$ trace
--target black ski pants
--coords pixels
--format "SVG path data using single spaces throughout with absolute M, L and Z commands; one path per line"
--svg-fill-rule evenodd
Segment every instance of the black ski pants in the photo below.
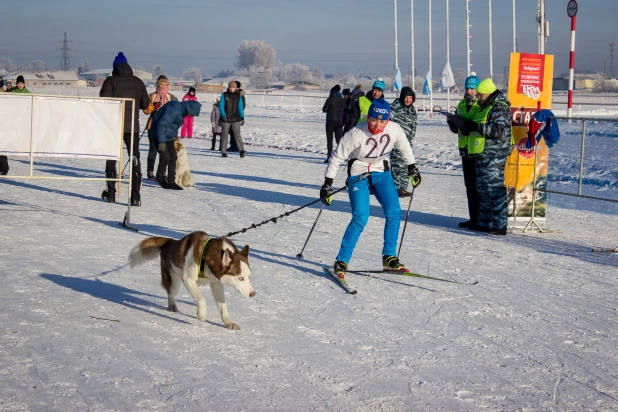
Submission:
M 472 157 L 462 157 L 462 165 L 467 198 L 468 208 L 470 219 L 470 224 L 475 225 L 477 224 L 480 210 L 480 196 L 477 187 L 476 176 L 476 158 Z
M 139 145 L 139 133 L 135 132 L 131 140 L 131 132 L 127 133 L 124 133 L 123 140 L 124 140 L 128 155 L 130 156 L 131 144 L 133 145 L 133 167 L 132 192 L 139 193 L 141 188 L 142 178 Z M 116 170 L 117 162 L 116 160 L 107 160 L 105 172 L 107 178 L 116 178 L 117 174 Z M 107 191 L 111 193 L 116 193 L 116 181 L 107 181 Z
M 336 144 L 338 145 L 342 136 L 343 126 L 342 120 L 338 122 L 336 121 L 327 121 L 326 124 L 327 149 L 327 157 L 331 157 L 330 156 L 333 150 L 333 134 L 335 139 Z
M 159 153 L 159 162 L 156 175 L 157 179 L 162 179 L 167 170 L 168 181 L 169 186 L 170 185 L 174 184 L 175 180 L 176 169 L 177 155 L 173 141 L 168 141 L 167 143 L 163 143 L 158 145 Z

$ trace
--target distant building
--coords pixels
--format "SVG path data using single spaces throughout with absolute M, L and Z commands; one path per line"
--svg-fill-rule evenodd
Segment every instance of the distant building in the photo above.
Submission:
M 99 69 L 86 72 L 80 73 L 80 77 L 89 82 L 96 82 L 96 79 L 101 78 L 105 78 L 112 75 L 112 69 Z M 140 79 L 145 82 L 152 81 L 153 77 L 152 73 L 137 69 L 133 69 L 133 74 Z
M 320 85 L 304 81 L 295 81 L 291 82 L 279 81 L 271 84 L 270 87 L 271 89 L 280 90 L 320 90 Z
M 17 71 L 6 74 L 3 78 L 5 82 L 10 81 L 15 85 L 15 82 L 18 76 L 23 76 L 26 83 L 26 88 L 35 86 L 39 87 L 44 86 L 73 86 L 86 87 L 86 81 L 79 79 L 75 71 Z
M 247 76 L 241 76 L 236 75 L 232 76 L 218 78 L 214 78 L 202 83 L 197 85 L 196 90 L 198 92 L 223 93 L 227 89 L 229 82 L 233 81 L 237 81 L 241 82 L 241 88 L 245 90 L 250 86 L 250 78 Z
M 594 89 L 595 85 L 595 79 L 588 75 L 582 74 L 576 74 L 574 79 L 573 88 L 575 90 L 590 90 Z M 562 77 L 558 77 L 553 79 L 553 90 L 559 91 L 562 90 L 568 90 L 569 84 L 569 78 Z

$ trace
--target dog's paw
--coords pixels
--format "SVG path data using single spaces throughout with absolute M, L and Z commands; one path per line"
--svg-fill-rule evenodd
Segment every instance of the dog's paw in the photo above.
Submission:
M 240 326 L 234 323 L 227 323 L 226 322 L 225 327 L 232 330 L 240 330 Z
M 198 308 L 197 315 L 198 320 L 205 322 L 206 320 L 207 315 L 206 314 L 206 310 L 204 309 Z
M 173 312 L 178 312 L 178 309 L 176 304 L 175 303 L 173 304 L 168 305 L 168 311 Z

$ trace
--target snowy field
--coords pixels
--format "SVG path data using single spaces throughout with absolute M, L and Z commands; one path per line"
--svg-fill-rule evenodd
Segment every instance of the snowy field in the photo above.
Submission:
M 197 187 L 180 192 L 167 191 L 144 181 L 141 208 L 132 208 L 132 220 L 139 233 L 118 226 L 126 209 L 126 184 L 117 205 L 101 202 L 102 182 L 38 180 L 0 180 L 0 206 L 3 216 L 2 278 L 0 324 L 0 411 L 462 411 L 618 411 L 618 254 L 591 253 L 593 247 L 618 247 L 618 204 L 549 194 L 547 227 L 557 232 L 542 234 L 511 233 L 503 238 L 458 229 L 457 223 L 466 219 L 465 192 L 455 136 L 449 133 L 443 117 L 421 117 L 415 148 L 424 180 L 414 198 L 402 250 L 402 261 L 414 272 L 460 281 L 479 280 L 478 285 L 468 286 L 386 274 L 347 276 L 359 294 L 349 295 L 321 269 L 332 264 L 350 216 L 347 196 L 341 193 L 323 212 L 301 260 L 296 258 L 319 211 L 319 204 L 232 238 L 238 246 L 250 245 L 251 281 L 258 295 L 246 300 L 233 290 L 226 291 L 229 313 L 242 330 L 225 330 L 209 290 L 203 290 L 208 306 L 208 322 L 197 321 L 195 303 L 183 287 L 178 298 L 179 313 L 168 313 L 166 293 L 160 286 L 158 261 L 130 270 L 126 258 L 132 246 L 151 235 L 179 238 L 197 229 L 219 237 L 316 200 L 323 179 L 325 152 L 324 115 L 316 110 L 249 107 L 243 130 L 249 154 L 245 160 L 211 151 L 209 114 L 212 101 L 208 98 L 194 129 L 198 139 L 185 140 Z M 583 194 L 618 200 L 618 126 L 609 122 L 588 123 Z M 581 123 L 561 123 L 562 139 L 551 151 L 549 189 L 576 192 L 579 163 Z M 379 268 L 384 219 L 378 204 L 372 200 L 372 215 L 351 261 L 351 268 Z M 34 172 L 46 176 L 102 177 L 105 164 L 91 160 L 37 159 Z M 11 175 L 28 173 L 28 158 L 11 157 Z M 340 188 L 346 176 L 342 168 L 334 184 Z M 142 160 L 147 156 L 146 137 L 141 144 Z M 409 201 L 403 200 L 402 227 Z M 618 109 L 601 113 L 616 116 Z

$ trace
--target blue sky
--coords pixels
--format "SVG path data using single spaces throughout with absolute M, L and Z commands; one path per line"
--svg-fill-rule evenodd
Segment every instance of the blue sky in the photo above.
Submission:
M 389 73 L 394 66 L 393 0 L 319 0 L 298 2 L 293 0 L 166 1 L 158 0 L 113 0 L 95 2 L 79 0 L 26 0 L 0 17 L 0 57 L 10 57 L 17 65 L 25 65 L 33 59 L 42 59 L 50 67 L 58 67 L 63 32 L 67 32 L 70 41 L 72 66 L 77 67 L 86 56 L 93 68 L 108 68 L 118 50 L 125 52 L 131 65 L 150 70 L 155 63 L 161 64 L 167 73 L 178 74 L 190 66 L 200 67 L 204 73 L 233 68 L 238 45 L 245 39 L 263 40 L 275 46 L 278 59 L 284 64 L 296 62 L 320 67 L 324 73 Z M 576 46 L 576 68 L 603 71 L 604 59 L 609 70 L 609 41 L 618 41 L 618 0 L 580 0 Z M 567 0 L 546 0 L 546 18 L 551 23 L 546 52 L 556 55 L 556 74 L 567 72 L 570 35 L 570 20 L 566 13 Z M 472 69 L 480 74 L 489 73 L 488 0 L 470 0 Z M 512 45 L 512 0 L 493 0 L 493 73 L 504 71 Z M 450 59 L 452 68 L 465 67 L 465 0 L 450 0 Z M 519 49 L 523 52 L 537 52 L 536 0 L 517 0 L 517 33 Z M 415 52 L 416 69 L 423 74 L 428 70 L 428 0 L 414 0 Z M 442 69 L 446 61 L 446 35 L 445 0 L 433 0 L 432 14 L 434 78 Z M 405 74 L 411 63 L 410 0 L 398 0 L 399 50 L 400 67 Z

